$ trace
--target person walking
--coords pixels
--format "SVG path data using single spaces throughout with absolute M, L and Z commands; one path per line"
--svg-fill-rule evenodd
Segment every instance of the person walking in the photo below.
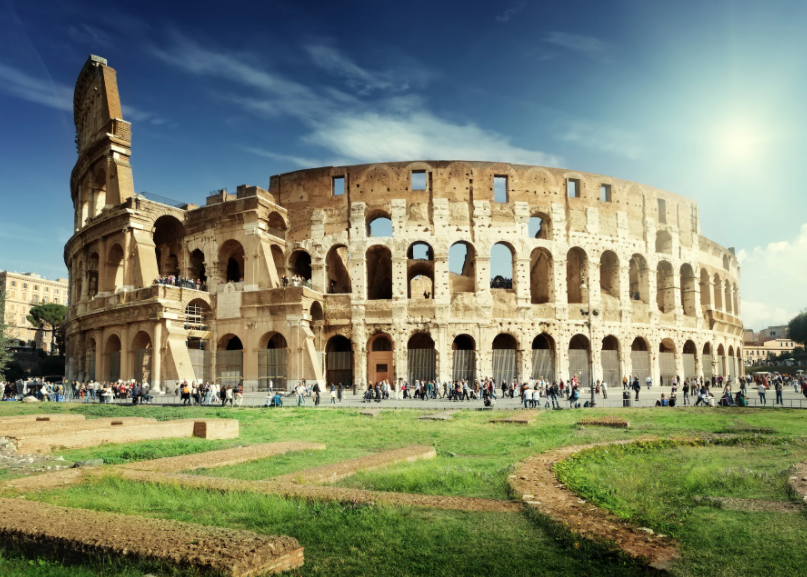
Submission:
M 641 388 L 638 377 L 634 381 L 633 385 L 633 389 L 635 393 L 635 401 L 639 402 L 639 393 L 641 389 Z M 649 382 L 649 378 L 648 376 L 648 380 Z
M 766 405 L 766 390 L 765 385 L 761 382 L 760 382 L 758 387 L 758 391 L 760 402 L 764 405 Z
M 775 405 L 780 403 L 783 407 L 783 384 L 781 379 L 777 379 L 775 383 Z

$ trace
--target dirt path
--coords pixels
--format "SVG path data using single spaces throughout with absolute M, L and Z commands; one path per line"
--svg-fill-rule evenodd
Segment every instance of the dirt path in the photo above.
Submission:
M 233 577 L 239 577 L 286 570 L 303 565 L 303 549 L 295 538 L 281 536 L 267 536 L 245 531 L 203 526 L 167 520 L 146 518 L 62 507 L 16 499 L 0 499 L 0 544 L 13 545 L 26 549 L 39 556 L 46 553 L 58 559 L 66 557 L 91 557 L 104 556 L 163 561 L 177 566 L 194 568 L 202 572 L 219 573 Z
M 510 479 L 512 488 L 528 506 L 558 522 L 568 529 L 585 537 L 600 541 L 614 541 L 624 551 L 633 557 L 646 559 L 651 567 L 666 571 L 678 556 L 677 543 L 670 538 L 655 534 L 649 529 L 639 528 L 623 521 L 614 515 L 585 501 L 559 483 L 553 471 L 554 464 L 579 451 L 601 445 L 630 443 L 636 440 L 577 446 L 570 446 L 533 456 L 522 462 Z
M 372 470 L 389 466 L 403 462 L 412 462 L 422 459 L 430 459 L 436 457 L 436 452 L 434 448 L 429 446 L 412 446 L 378 453 L 325 466 L 299 471 L 270 479 L 279 483 L 311 484 L 329 483 L 355 475 L 358 471 Z
M 174 472 L 199 469 L 200 468 L 214 468 L 228 466 L 261 459 L 294 451 L 317 450 L 324 450 L 327 446 L 318 443 L 296 442 L 279 442 L 210 451 L 201 453 L 143 461 L 122 465 L 123 468 L 165 472 Z

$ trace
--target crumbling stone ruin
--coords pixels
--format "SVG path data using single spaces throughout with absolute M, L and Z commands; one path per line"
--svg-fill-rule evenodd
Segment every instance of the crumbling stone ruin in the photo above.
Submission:
M 637 183 L 576 171 L 492 162 L 418 161 L 308 169 L 270 177 L 269 190 L 247 185 L 210 194 L 204 206 L 178 203 L 146 193 L 135 194 L 131 163 L 131 124 L 123 119 L 114 71 L 102 58 L 91 56 L 78 77 L 74 103 L 78 160 L 70 178 L 76 229 L 64 252 L 70 275 L 69 319 L 66 325 L 69 379 L 148 380 L 157 391 L 183 380 L 217 380 L 224 384 L 244 383 L 245 389 L 290 388 L 302 380 L 365 385 L 388 378 L 396 386 L 401 380 L 481 378 L 568 378 L 576 373 L 583 385 L 601 378 L 614 386 L 627 374 L 662 379 L 736 374 L 742 370 L 742 327 L 739 317 L 739 264 L 734 254 L 701 235 L 698 205 L 687 198 Z M 155 278 L 172 276 L 195 281 L 155 285 Z M 513 272 L 490 278 L 492 263 Z

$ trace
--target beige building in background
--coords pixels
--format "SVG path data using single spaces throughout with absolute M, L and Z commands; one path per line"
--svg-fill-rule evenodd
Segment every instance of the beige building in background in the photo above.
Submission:
M 745 343 L 744 350 L 746 363 L 751 364 L 755 362 L 767 360 L 768 358 L 780 355 L 784 353 L 792 353 L 795 348 L 801 345 L 787 338 L 776 338 L 764 341 L 751 343 Z
M 12 338 L 22 341 L 22 346 L 33 346 L 49 351 L 51 344 L 51 331 L 34 327 L 28 322 L 27 317 L 31 308 L 41 303 L 54 303 L 68 306 L 68 279 L 59 278 L 52 281 L 34 273 L 21 273 L 6 271 L 0 271 L 0 290 L 4 290 L 6 294 L 5 314 Z
M 743 328 L 739 316 L 739 263 L 733 253 L 701 235 L 697 204 L 687 198 L 635 182 L 570 170 L 492 162 L 416 161 L 318 168 L 271 176 L 268 190 L 243 184 L 234 195 L 218 190 L 201 207 L 134 192 L 131 164 L 131 125 L 122 118 L 115 71 L 93 55 L 80 73 L 73 100 L 79 158 L 70 178 L 75 232 L 63 251 L 70 276 L 70 305 L 67 325 L 68 379 L 137 379 L 171 391 L 179 380 L 218 380 L 223 384 L 243 383 L 246 389 L 290 387 L 301 381 L 357 383 L 360 388 L 377 381 L 482 379 L 577 378 L 585 384 L 599 378 L 616 385 L 625 374 L 662 379 L 738 374 L 741 370 Z M 504 248 L 511 274 L 491 282 L 491 255 L 495 244 Z M 167 274 L 204 281 L 204 290 L 154 283 Z M 386 236 L 372 236 L 379 218 L 389 223 Z

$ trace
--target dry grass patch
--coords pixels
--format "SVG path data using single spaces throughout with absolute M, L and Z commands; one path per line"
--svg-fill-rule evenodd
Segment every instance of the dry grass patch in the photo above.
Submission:
M 588 418 L 577 421 L 577 425 L 584 426 L 596 426 L 616 428 L 629 428 L 629 421 L 621 417 L 614 416 L 610 417 Z

